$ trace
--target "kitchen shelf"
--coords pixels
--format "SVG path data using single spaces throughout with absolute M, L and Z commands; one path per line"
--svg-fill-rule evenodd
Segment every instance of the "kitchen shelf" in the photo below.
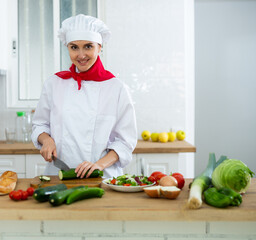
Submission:
M 196 150 L 195 146 L 194 146 L 189 143 L 185 141 L 177 141 L 164 143 L 138 140 L 137 146 L 136 147 L 133 153 L 179 153 L 192 152 L 196 152 Z M 35 148 L 32 142 L 30 143 L 19 143 L 7 144 L 3 141 L 1 142 L 0 143 L 0 154 L 40 154 L 38 149 Z

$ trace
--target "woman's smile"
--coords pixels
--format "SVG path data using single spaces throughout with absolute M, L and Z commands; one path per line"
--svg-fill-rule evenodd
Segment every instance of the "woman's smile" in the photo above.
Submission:
M 81 66 L 85 66 L 89 61 L 89 59 L 84 59 L 82 60 L 77 60 L 77 61 Z
M 77 40 L 79 41 L 73 41 L 68 44 L 68 47 L 70 58 L 73 64 L 77 67 L 80 72 L 84 72 L 89 70 L 93 65 L 96 61 L 98 56 L 101 49 L 101 45 L 97 43 L 89 41 L 81 40 Z

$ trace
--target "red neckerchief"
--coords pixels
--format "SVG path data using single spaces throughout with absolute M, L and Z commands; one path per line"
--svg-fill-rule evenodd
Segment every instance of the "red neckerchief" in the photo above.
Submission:
M 88 71 L 84 72 L 77 73 L 76 71 L 76 67 L 73 63 L 71 67 L 70 66 L 70 71 L 61 71 L 54 74 L 63 79 L 67 79 L 72 78 L 76 80 L 78 84 L 78 90 L 82 89 L 81 88 L 81 81 L 84 80 L 99 81 L 103 81 L 108 80 L 115 77 L 112 73 L 104 69 L 103 65 L 98 55 L 96 62 L 94 64 Z

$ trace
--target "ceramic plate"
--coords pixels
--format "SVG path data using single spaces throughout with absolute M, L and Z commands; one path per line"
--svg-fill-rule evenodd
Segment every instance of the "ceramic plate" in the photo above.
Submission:
M 141 186 L 128 186 L 114 185 L 106 183 L 109 179 L 106 179 L 102 181 L 102 183 L 110 188 L 110 189 L 121 192 L 138 192 L 143 191 L 143 188 L 148 187 L 154 185 L 154 184 L 147 185 Z M 112 179 L 111 177 L 110 179 Z

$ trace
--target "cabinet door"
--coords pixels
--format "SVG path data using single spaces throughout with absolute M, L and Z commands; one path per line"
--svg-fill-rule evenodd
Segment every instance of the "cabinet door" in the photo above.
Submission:
M 30 154 L 26 155 L 26 177 L 29 178 L 35 178 L 33 177 L 38 176 L 44 174 L 45 167 L 47 163 L 46 162 L 41 155 L 37 154 L 33 154 L 29 155 Z
M 160 171 L 164 173 L 169 175 L 171 173 L 169 172 L 174 172 L 178 171 L 178 154 L 174 153 L 170 154 L 160 153 L 162 154 L 137 154 L 138 169 L 139 173 L 137 174 L 142 174 L 146 176 L 149 176 L 152 172 L 156 171 Z
M 17 173 L 19 175 L 17 176 L 21 178 L 25 177 L 25 155 L 15 155 L 11 154 L 9 155 L 0 155 L 0 172 L 1 174 L 6 171 L 13 171 Z

